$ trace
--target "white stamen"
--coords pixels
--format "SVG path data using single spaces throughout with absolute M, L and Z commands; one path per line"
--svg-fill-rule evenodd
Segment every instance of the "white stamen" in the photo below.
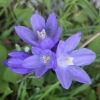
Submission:
M 50 58 L 50 56 L 43 56 L 43 59 L 44 63 L 48 63 L 47 62 Z
M 38 36 L 40 40 L 41 40 L 45 39 L 47 35 L 46 34 L 45 30 L 43 28 L 41 32 L 37 31 Z

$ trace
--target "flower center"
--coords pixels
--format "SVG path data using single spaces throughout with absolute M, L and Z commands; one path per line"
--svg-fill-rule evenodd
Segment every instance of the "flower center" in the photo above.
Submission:
M 57 61 L 58 65 L 62 67 L 66 67 L 70 65 L 74 65 L 73 60 L 75 58 L 71 57 L 63 57 L 63 56 L 57 59 Z
M 44 63 L 48 63 L 46 62 L 51 58 L 48 56 L 43 56 L 43 59 Z
M 38 36 L 40 40 L 41 40 L 45 39 L 47 35 L 46 34 L 45 30 L 43 28 L 41 32 L 37 31 Z
M 73 65 L 73 59 L 75 58 L 70 57 L 66 59 L 65 59 L 69 65 Z

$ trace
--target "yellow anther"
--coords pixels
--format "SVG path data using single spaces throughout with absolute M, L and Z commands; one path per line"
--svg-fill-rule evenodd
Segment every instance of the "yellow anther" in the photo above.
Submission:
M 40 32 L 40 38 L 44 33 L 45 32 Z
M 48 63 L 46 62 L 51 58 L 48 56 L 43 56 L 44 63 Z
M 73 59 L 67 59 L 67 63 L 71 64 L 72 62 L 73 64 L 72 60 Z

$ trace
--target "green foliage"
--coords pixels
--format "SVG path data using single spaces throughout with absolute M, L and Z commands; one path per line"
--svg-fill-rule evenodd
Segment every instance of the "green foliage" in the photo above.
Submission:
M 8 83 L 6 81 L 0 80 L 0 93 L 6 92 L 5 91 L 8 86 Z
M 7 96 L 11 94 L 12 93 L 14 92 L 12 91 L 8 86 L 3 94 L 2 98 L 0 98 L 0 100 L 4 100 L 6 97 Z
M 13 72 L 12 72 L 10 68 L 7 68 L 4 73 L 3 78 L 5 81 L 10 82 L 14 84 L 20 79 L 22 78 L 22 75 L 17 74 Z
M 0 73 L 0 77 L 1 79 L 6 69 L 6 67 L 2 64 L 4 60 L 5 60 L 7 56 L 7 52 L 6 48 L 2 45 L 0 45 L 0 53 L 1 51 L 0 56 L 0 70 L 1 68 Z
M 100 54 L 100 45 L 99 47 L 100 43 L 100 37 L 97 37 L 96 39 L 89 44 L 88 48 L 92 50 L 98 54 Z M 97 48 L 98 48 L 98 49 L 97 50 Z
M 13 0 L 0 0 L 0 7 L 8 7 L 12 1 Z
M 27 26 L 30 26 L 30 18 L 32 14 L 32 10 L 29 8 L 22 9 L 18 8 L 17 8 L 13 10 L 15 11 L 14 12 L 16 16 L 18 19 L 16 19 L 20 22 L 25 22 L 23 23 Z
M 28 78 L 32 78 L 32 85 L 35 86 L 42 86 L 44 81 L 44 78 L 42 76 L 41 78 L 37 78 L 33 76 L 34 77 L 30 77 Z
M 82 11 L 80 11 L 73 16 L 73 19 L 77 22 L 82 23 L 88 21 L 88 18 L 84 11 L 80 10 Z
M 80 0 L 79 3 L 79 4 L 85 11 L 89 17 L 93 20 L 95 20 L 97 18 L 98 14 L 97 9 L 96 11 L 96 7 L 95 9 L 87 0 Z
M 90 85 L 81 84 L 73 81 L 73 83 L 69 90 L 63 89 L 63 88 L 59 83 L 54 72 L 51 69 L 40 78 L 36 78 L 35 75 L 31 74 L 31 75 L 27 77 L 24 75 L 20 75 L 12 72 L 10 68 L 8 68 L 1 63 L 8 58 L 8 57 L 7 53 L 16 50 L 24 50 L 22 49 L 28 45 L 24 44 L 16 34 L 14 30 L 14 26 L 17 25 L 22 25 L 31 28 L 30 22 L 30 18 L 32 14 L 37 13 L 43 15 L 46 19 L 49 14 L 50 13 L 54 11 L 57 16 L 59 26 L 63 26 L 63 34 L 61 35 L 61 39 L 64 40 L 70 36 L 72 34 L 78 31 L 80 31 L 83 33 L 81 42 L 80 43 L 77 48 L 79 48 L 85 41 L 89 40 L 92 36 L 98 32 L 100 32 L 100 8 L 96 8 L 92 1 L 94 0 L 0 0 L 0 52 L 0 100 L 95 100 L 100 99 L 98 95 L 100 92 L 97 91 L 98 88 L 100 88 L 100 42 L 100 36 L 99 36 L 86 46 L 88 48 L 96 52 L 97 56 L 96 60 L 92 64 L 87 67 L 83 67 L 88 73 L 92 80 L 92 84 Z

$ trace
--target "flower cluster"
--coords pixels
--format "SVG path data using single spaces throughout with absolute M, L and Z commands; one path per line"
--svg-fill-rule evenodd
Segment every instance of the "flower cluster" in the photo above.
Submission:
M 32 30 L 28 29 L 27 27 L 21 26 L 15 26 L 15 30 L 19 37 L 26 43 L 31 45 L 31 54 L 28 53 L 23 51 L 18 51 L 9 53 L 10 58 L 3 62 L 3 64 L 9 67 L 13 72 L 21 74 L 27 74 L 31 72 L 34 72 L 37 77 L 41 77 L 48 69 L 52 69 L 54 70 L 56 74 L 58 79 L 63 87 L 67 89 L 69 88 L 72 82 L 72 80 L 75 80 L 82 83 L 89 84 L 91 83 L 91 81 L 87 73 L 81 68 L 78 66 L 82 66 L 91 64 L 94 60 L 96 56 L 94 52 L 88 49 L 84 48 L 78 49 L 79 50 L 74 50 L 79 43 L 81 38 L 81 32 L 77 32 L 77 33 L 71 36 L 65 41 L 59 40 L 60 36 L 62 32 L 62 28 L 60 27 L 58 27 L 58 25 L 56 17 L 54 13 L 51 13 L 48 18 L 46 22 L 45 23 L 45 19 L 41 16 L 37 14 L 33 14 L 30 20 L 30 22 L 32 26 Z M 57 48 L 54 53 L 53 49 L 57 44 Z

